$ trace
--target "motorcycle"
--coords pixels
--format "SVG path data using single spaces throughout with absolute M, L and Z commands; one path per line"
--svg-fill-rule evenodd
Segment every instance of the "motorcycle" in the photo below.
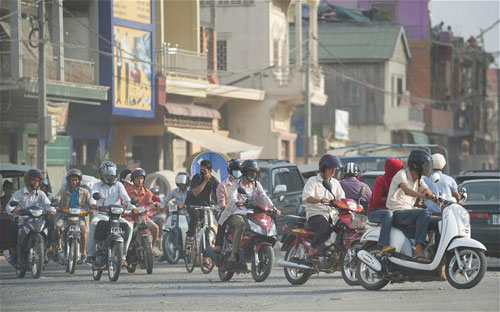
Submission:
M 133 223 L 134 223 L 132 240 L 127 253 L 127 271 L 130 273 L 134 273 L 138 264 L 141 269 L 146 269 L 147 274 L 152 274 L 153 268 L 152 238 L 147 222 L 149 218 L 145 207 L 141 206 L 132 212 L 133 216 Z
M 43 269 L 45 253 L 46 252 L 45 243 L 47 240 L 47 233 L 45 217 L 47 213 L 45 209 L 35 206 L 31 206 L 20 210 L 19 215 L 28 217 L 21 221 L 18 238 L 17 251 L 17 262 L 14 266 L 16 270 L 16 274 L 18 278 L 22 278 L 25 276 L 27 269 L 31 270 L 32 277 L 36 279 L 40 277 Z M 11 201 L 10 204 L 13 208 L 19 204 L 15 201 Z
M 80 220 L 88 214 L 88 211 L 79 207 L 70 207 L 68 208 L 63 208 L 62 211 L 64 214 L 64 228 L 62 238 L 62 251 L 59 255 L 59 264 L 66 266 L 66 272 L 74 275 L 76 265 L 81 256 L 80 250 L 81 238 Z
M 224 244 L 220 255 L 215 255 L 213 251 L 208 252 L 218 267 L 218 274 L 221 281 L 228 281 L 233 277 L 234 273 L 246 273 L 251 272 L 253 279 L 257 282 L 262 282 L 266 280 L 270 274 L 273 266 L 274 258 L 274 253 L 273 248 L 277 239 L 277 231 L 275 222 L 269 214 L 276 213 L 276 209 L 264 194 L 260 194 L 253 198 L 248 198 L 244 205 L 250 212 L 246 216 L 246 232 L 243 236 L 240 243 L 240 249 L 237 262 L 231 264 L 227 261 L 231 254 L 234 237 L 234 231 L 228 227 L 225 237 Z M 239 193 L 248 196 L 243 188 L 238 188 Z M 251 270 L 248 270 L 246 262 L 251 262 Z
M 302 285 L 309 279 L 312 274 L 321 272 L 328 273 L 341 272 L 342 277 L 347 284 L 353 286 L 358 285 L 355 273 L 357 261 L 354 261 L 356 253 L 361 247 L 360 242 L 363 232 L 366 228 L 367 217 L 361 214 L 363 207 L 359 202 L 347 198 L 340 200 L 332 200 L 329 205 L 331 209 L 335 208 L 338 212 L 338 220 L 332 226 L 334 230 L 329 239 L 320 248 L 319 264 L 314 264 L 306 259 L 306 255 L 310 248 L 315 232 L 306 230 L 304 227 L 306 221 L 305 217 L 291 215 L 285 216 L 285 225 L 282 230 L 288 235 L 282 247 L 282 251 L 285 251 L 285 258 L 277 260 L 277 265 L 284 267 L 284 273 L 287 280 L 293 285 Z M 331 183 L 328 181 L 322 181 L 325 188 L 331 192 Z
M 101 208 L 109 215 L 109 220 L 107 221 L 102 220 L 98 222 L 95 232 L 96 252 L 96 260 L 92 263 L 93 279 L 97 281 L 100 279 L 104 270 L 108 270 L 108 277 L 111 282 L 114 282 L 118 280 L 121 269 L 121 264 L 123 253 L 124 236 L 126 232 L 125 225 L 120 223 L 120 217 L 125 211 L 122 205 L 108 205 Z M 103 199 L 99 193 L 94 193 L 92 197 L 96 200 Z M 137 203 L 137 199 L 134 199 L 130 202 L 133 204 Z
M 360 261 L 357 266 L 357 277 L 360 285 L 369 290 L 379 290 L 389 283 L 397 283 L 421 281 L 447 281 L 456 289 L 468 289 L 477 285 L 484 276 L 487 265 L 485 253 L 486 249 L 482 243 L 470 238 L 471 232 L 469 214 L 460 204 L 438 197 L 437 201 L 442 209 L 442 217 L 436 220 L 437 224 L 437 230 L 440 234 L 437 250 L 432 242 L 423 251 L 433 259 L 431 263 L 416 262 L 412 257 L 413 252 L 414 240 L 410 238 L 415 232 L 414 227 L 404 227 L 396 225 L 392 226 L 390 236 L 390 245 L 396 248 L 395 252 L 382 255 L 377 243 L 380 232 L 380 227 L 376 227 L 366 231 L 361 240 L 364 245 L 357 255 Z
M 166 259 L 171 264 L 176 264 L 183 253 L 183 248 L 186 238 L 186 233 L 188 229 L 188 221 L 185 214 L 179 213 L 186 207 L 182 204 L 178 205 L 173 204 L 168 207 L 168 216 L 163 228 L 162 249 Z

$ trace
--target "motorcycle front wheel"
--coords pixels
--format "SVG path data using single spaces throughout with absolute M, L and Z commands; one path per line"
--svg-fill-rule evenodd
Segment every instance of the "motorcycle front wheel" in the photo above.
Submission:
M 477 285 L 482 279 L 485 273 L 487 264 L 486 257 L 483 251 L 481 250 L 469 248 L 462 248 L 458 250 L 458 257 L 462 265 L 460 265 L 455 252 L 453 251 L 449 252 L 447 256 L 445 271 L 447 280 L 454 288 L 461 289 L 468 289 Z
M 273 266 L 274 258 L 274 252 L 272 246 L 264 246 L 259 249 L 258 255 L 254 254 L 252 261 L 251 271 L 253 279 L 257 282 L 262 282 L 266 280 L 269 276 L 271 272 Z M 259 258 L 255 259 L 256 256 Z
M 153 260 L 152 247 L 147 236 L 143 236 L 142 239 L 142 244 L 144 248 L 145 253 L 145 257 L 146 267 L 147 274 L 152 274 L 153 270 Z
M 121 264 L 123 252 L 123 243 L 119 242 L 115 242 L 111 248 L 111 256 L 109 260 L 108 258 L 108 275 L 109 279 L 111 282 L 115 282 L 118 280 L 121 269 Z
M 31 245 L 32 252 L 28 253 L 33 255 L 32 256 L 31 260 L 30 258 L 31 268 L 31 273 L 33 278 L 38 279 L 41 275 L 42 270 L 44 262 L 44 247 L 43 238 L 40 234 L 36 234 L 32 242 L 33 242 L 32 247 Z
M 176 264 L 180 257 L 181 250 L 182 234 L 179 229 L 178 238 L 178 242 L 175 241 L 176 233 L 173 231 L 169 231 L 164 234 L 162 241 L 162 245 L 163 253 L 168 263 L 172 264 Z
M 359 243 L 355 243 L 349 249 L 345 250 L 344 255 L 342 259 L 342 266 L 341 273 L 342 277 L 347 284 L 351 286 L 355 286 L 359 285 L 356 275 L 356 267 L 353 267 L 353 262 L 355 261 L 357 252 L 361 247 Z
M 77 239 L 70 239 L 68 243 L 69 248 L 68 249 L 69 253 L 67 255 L 67 272 L 71 274 L 75 274 L 76 265 L 78 258 L 79 243 Z
M 287 267 L 284 267 L 284 273 L 286 278 L 290 284 L 295 285 L 301 285 L 307 282 L 311 275 L 310 271 L 306 271 Z M 286 252 L 285 256 L 285 260 L 288 261 L 293 262 L 292 259 L 294 258 L 305 259 L 305 250 L 302 244 L 299 244 L 297 249 L 291 244 Z
M 95 268 L 95 267 L 92 268 L 93 278 L 96 282 L 97 281 L 101 279 L 102 273 L 104 271 Z
M 373 270 L 361 261 L 359 261 L 356 271 L 356 275 L 359 283 L 362 287 L 368 290 L 377 290 L 381 289 L 386 286 L 390 281 L 386 279 L 380 278 L 378 273 Z M 379 258 L 381 253 L 381 247 L 373 245 L 365 249 L 365 250 L 374 256 Z

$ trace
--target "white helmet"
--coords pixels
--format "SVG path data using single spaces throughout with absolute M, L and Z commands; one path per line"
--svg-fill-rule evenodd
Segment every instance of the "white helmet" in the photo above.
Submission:
M 441 154 L 437 153 L 432 155 L 433 169 L 435 169 L 442 170 L 446 165 L 446 160 L 444 156 Z
M 184 172 L 179 172 L 175 178 L 175 181 L 176 185 L 183 184 L 189 184 L 189 178 L 188 174 Z

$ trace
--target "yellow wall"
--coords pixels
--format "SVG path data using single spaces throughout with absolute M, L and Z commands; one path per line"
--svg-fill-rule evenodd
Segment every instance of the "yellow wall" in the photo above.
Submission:
M 199 12 L 199 0 L 186 0 L 182 1 L 176 0 L 164 0 L 164 24 L 165 42 L 170 43 L 172 45 L 179 44 L 178 48 L 195 52 L 199 52 L 200 33 Z

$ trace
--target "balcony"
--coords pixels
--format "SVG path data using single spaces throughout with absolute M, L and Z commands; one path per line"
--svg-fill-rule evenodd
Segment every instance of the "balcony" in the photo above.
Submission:
M 64 81 L 67 82 L 92 85 L 96 85 L 95 68 L 95 63 L 91 62 L 72 59 L 65 58 L 64 63 Z M 23 77 L 33 78 L 38 76 L 38 59 L 27 56 L 23 56 Z M 59 80 L 57 77 L 57 58 L 46 58 L 46 78 L 50 80 Z
M 162 48 L 156 51 L 156 60 L 157 66 L 156 71 L 166 77 L 171 78 L 171 77 L 193 79 L 205 82 L 207 79 L 208 72 L 207 55 L 204 53 L 199 53 L 180 49 L 176 47 L 171 47 L 170 44 L 165 44 Z
M 448 135 L 452 135 L 454 131 L 454 125 L 453 112 L 451 111 L 441 110 L 433 108 L 427 106 L 424 111 L 425 120 L 426 128 L 425 126 L 426 131 L 431 133 Z

